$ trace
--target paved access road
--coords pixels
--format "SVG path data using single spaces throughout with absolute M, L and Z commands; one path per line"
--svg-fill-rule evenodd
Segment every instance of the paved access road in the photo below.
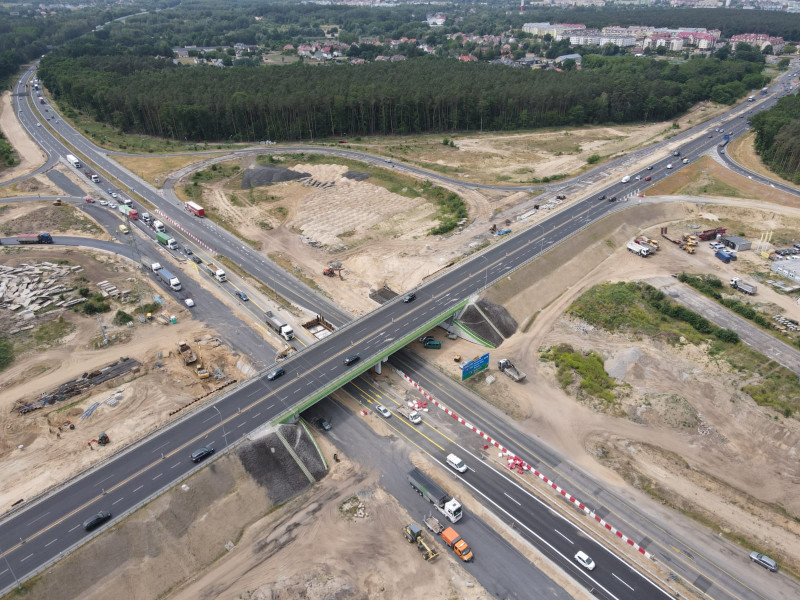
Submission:
M 669 297 L 706 318 L 717 326 L 735 331 L 739 334 L 742 341 L 764 355 L 794 372 L 800 375 L 800 351 L 779 339 L 689 286 L 669 277 L 658 277 L 645 280 L 655 287 L 662 290 Z

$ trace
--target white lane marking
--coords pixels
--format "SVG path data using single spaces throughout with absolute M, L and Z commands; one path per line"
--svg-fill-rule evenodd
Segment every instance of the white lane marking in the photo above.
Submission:
M 52 544 L 56 542 L 57 541 L 57 537 L 46 544 L 45 545 L 44 547 L 47 547 Z
M 163 473 L 160 473 L 151 479 L 154 481 L 163 475 Z
M 218 417 L 219 416 L 215 414 L 202 421 L 202 423 L 209 421 Z
M 246 422 L 245 424 L 244 422 L 240 424 L 236 427 L 239 428 L 240 428 L 246 424 Z
M 30 525 L 43 518 L 48 514 L 49 514 L 49 510 L 48 512 L 44 513 L 27 524 Z
M 20 560 L 20 562 L 24 562 L 33 556 L 33 553 L 32 553 Z
M 178 462 L 176 463 L 169 468 L 173 469 L 181 464 L 182 463 Z
M 95 484 L 94 485 L 96 486 L 100 484 L 114 476 L 114 474 L 112 474 L 107 477 L 103 479 Z
M 261 415 L 260 411 L 259 413 L 257 413 L 250 418 L 253 419 L 254 419 Z
M 504 492 L 504 495 L 514 502 L 519 506 L 521 506 L 521 503 L 512 497 L 508 494 Z
M 143 485 L 141 485 L 132 491 L 134 492 L 132 493 L 136 493 L 138 491 L 143 488 Z
M 556 529 L 553 530 L 564 539 L 570 543 L 570 544 L 574 544 L 575 543 L 571 540 L 565 535 L 558 530 Z
M 630 589 L 631 591 L 635 591 L 633 587 L 632 587 L 614 573 L 612 571 L 612 576 L 613 576 L 624 585 Z
M 125 498 L 123 497 L 120 498 L 112 503 L 112 506 L 121 501 Z
M 68 530 L 68 533 L 70 533 L 76 529 L 81 526 L 81 524 L 77 524 L 77 525 L 73 527 L 74 528 Z
M 166 446 L 171 442 L 168 441 L 166 442 L 160 446 L 154 449 L 153 452 L 155 452 Z
M 8 572 L 9 569 L 7 569 L 5 570 L 1 572 L 0 571 L 0 575 L 1 577 L 4 573 Z
M 267 409 L 264 410 L 268 410 L 274 407 L 274 404 L 271 405 L 265 408 Z

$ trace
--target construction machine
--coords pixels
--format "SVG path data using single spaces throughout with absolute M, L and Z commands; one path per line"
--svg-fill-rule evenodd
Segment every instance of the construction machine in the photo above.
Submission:
M 431 561 L 437 557 L 438 553 L 429 546 L 425 541 L 423 531 L 418 525 L 412 523 L 403 527 L 403 532 L 409 543 L 416 543 L 418 548 L 422 554 L 423 558 L 427 561 Z

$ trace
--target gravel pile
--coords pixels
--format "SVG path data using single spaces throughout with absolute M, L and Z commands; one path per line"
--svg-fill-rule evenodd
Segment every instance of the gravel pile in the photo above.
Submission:
M 348 171 L 343 174 L 343 177 L 357 181 L 362 181 L 367 179 L 371 176 L 366 173 L 355 171 Z
M 270 501 L 275 504 L 280 504 L 295 496 L 310 485 L 309 479 L 276 434 L 274 429 L 261 437 L 239 447 L 237 454 L 249 475 L 260 485 L 265 487 Z M 302 427 L 293 425 L 280 425 L 278 428 L 286 440 L 314 477 L 318 480 L 325 475 L 326 471 L 314 444 L 308 437 Z
M 385 286 L 377 290 L 370 291 L 369 297 L 378 304 L 382 304 L 395 298 L 399 295 L 387 286 Z
M 297 172 L 284 167 L 257 165 L 243 171 L 241 189 L 249 189 L 253 187 L 268 185 L 281 182 L 296 180 L 305 177 L 310 177 L 310 173 Z

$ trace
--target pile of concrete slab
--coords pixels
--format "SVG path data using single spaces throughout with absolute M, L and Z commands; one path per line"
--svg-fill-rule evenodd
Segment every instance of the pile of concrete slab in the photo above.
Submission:
M 68 276 L 82 270 L 81 266 L 58 265 L 50 262 L 34 263 L 15 266 L 0 265 L 0 308 L 11 311 L 14 315 L 16 324 L 8 333 L 13 334 L 34 328 L 30 322 L 36 319 L 38 313 L 51 306 L 62 310 L 86 301 L 75 292 L 75 287 L 66 280 Z

